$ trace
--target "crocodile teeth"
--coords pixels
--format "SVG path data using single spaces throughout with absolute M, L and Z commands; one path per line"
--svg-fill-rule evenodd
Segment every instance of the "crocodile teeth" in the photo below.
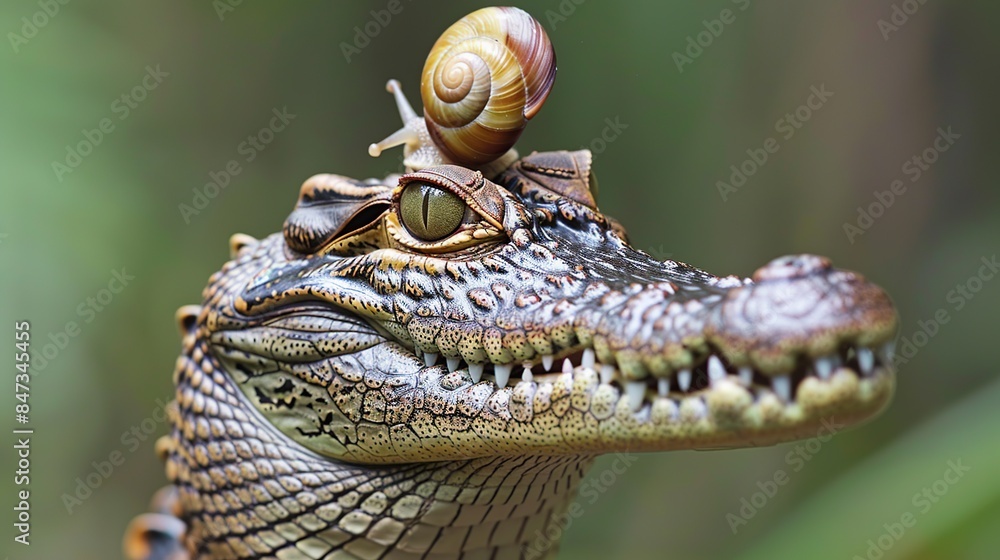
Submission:
M 614 366 L 607 364 L 603 364 L 600 368 L 600 376 L 601 384 L 610 384 L 613 378 L 615 369 Z
M 871 349 L 865 348 L 858 348 L 857 351 L 858 363 L 863 374 L 870 374 L 874 366 L 874 355 Z
M 679 386 L 681 390 L 687 392 L 691 384 L 692 374 L 691 369 L 685 369 L 679 371 L 677 375 L 678 381 Z
M 720 359 L 715 355 L 711 355 L 708 360 L 708 374 L 711 382 L 715 382 L 723 379 L 726 375 L 726 371 Z
M 573 366 L 569 358 L 565 358 L 562 367 L 562 373 L 567 374 L 571 374 L 573 370 Z
M 438 354 L 436 353 L 424 352 L 424 362 L 427 367 L 430 367 L 436 364 L 438 358 Z
M 753 375 L 752 369 L 748 366 L 741 366 L 738 371 L 738 376 L 740 381 L 744 386 L 748 387 L 752 385 Z
M 686 415 L 689 415 L 695 419 L 699 419 L 703 418 L 707 415 L 708 411 L 707 407 L 704 401 L 700 398 L 687 398 L 682 403 L 682 413 L 684 413 L 684 409 L 686 409 Z
M 531 364 L 525 364 L 522 374 L 522 380 L 530 382 L 533 381 L 533 374 L 531 370 Z
M 782 400 L 787 402 L 791 400 L 791 379 L 789 375 L 775 376 L 771 380 L 772 387 L 776 395 Z
M 625 383 L 625 390 L 629 407 L 632 412 L 636 412 L 641 408 L 646 387 L 646 383 L 642 381 L 630 381 Z
M 582 356 L 581 365 L 586 368 L 593 369 L 596 362 L 596 358 L 594 350 L 589 348 L 585 349 Z
M 836 364 L 833 357 L 822 357 L 816 359 L 814 364 L 815 366 L 815 370 L 819 378 L 823 379 L 827 379 L 831 376 Z
M 895 341 L 890 341 L 880 347 L 877 352 L 880 362 L 887 367 L 891 366 L 893 362 L 895 351 Z
M 497 364 L 494 366 L 496 383 L 499 388 L 504 388 L 507 384 L 513 367 L 509 364 L 503 365 Z
M 474 383 L 478 383 L 481 379 L 483 372 L 484 368 L 484 364 L 469 364 L 469 372 L 472 379 Z
M 658 379 L 658 394 L 662 397 L 666 398 L 668 396 L 669 392 L 670 383 L 669 379 L 663 378 Z
M 446 358 L 447 366 L 449 372 L 454 372 L 460 366 L 461 358 L 456 357 L 454 358 Z
M 550 371 L 554 363 L 554 356 L 550 355 L 542 355 L 542 363 L 543 367 L 546 372 Z

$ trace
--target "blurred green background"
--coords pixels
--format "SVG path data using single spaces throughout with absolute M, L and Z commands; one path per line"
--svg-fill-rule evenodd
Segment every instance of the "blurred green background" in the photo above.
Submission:
M 829 255 L 838 266 L 862 271 L 892 294 L 902 314 L 902 336 L 925 343 L 900 369 L 896 400 L 885 414 L 863 428 L 838 434 L 797 462 L 794 445 L 740 451 L 644 455 L 568 528 L 561 558 L 997 558 L 1000 547 L 1000 382 L 996 357 L 1000 280 L 975 280 L 985 259 L 1000 252 L 1000 195 L 997 188 L 999 5 L 983 1 L 703 2 L 630 2 L 545 0 L 520 3 L 545 25 L 558 53 L 559 73 L 553 94 L 520 141 L 521 150 L 595 148 L 602 209 L 624 222 L 637 247 L 721 274 L 744 274 L 781 254 L 807 252 Z M 0 28 L 8 39 L 0 51 L 0 173 L 0 246 L 4 372 L 0 424 L 13 428 L 13 320 L 31 320 L 36 368 L 31 382 L 32 470 L 32 545 L 13 543 L 13 436 L 2 436 L 0 558 L 117 558 L 123 528 L 165 481 L 152 441 L 165 431 L 156 402 L 171 395 L 171 369 L 180 344 L 172 313 L 181 304 L 196 303 L 206 280 L 228 257 L 227 238 L 236 231 L 261 236 L 279 230 L 303 180 L 317 171 L 375 177 L 401 169 L 397 151 L 371 160 L 365 148 L 400 125 L 384 82 L 397 77 L 414 101 L 426 51 L 444 28 L 482 2 L 409 2 L 365 44 L 355 36 L 388 2 L 309 2 L 256 4 L 231 2 L 13 1 L 0 6 Z M 781 147 L 736 190 L 722 197 L 718 186 L 770 137 Z M 123 460 L 90 496 L 68 509 L 64 497 L 116 451 Z M 180 211 L 232 159 L 240 164 L 226 187 L 194 214 Z M 250 160 L 244 143 L 284 107 L 295 118 Z M 780 469 L 789 479 L 757 509 L 741 511 Z M 971 470 L 951 485 L 941 483 L 949 461 L 960 461 Z M 880 211 L 875 191 L 889 191 L 897 178 L 906 190 Z M 818 108 L 803 110 L 813 87 L 834 93 Z M 944 152 L 930 151 L 940 128 L 958 135 Z M 843 224 L 859 225 L 858 206 L 879 214 L 849 237 Z M 104 292 L 115 273 L 134 276 L 120 293 Z M 890 530 L 909 512 L 917 522 L 895 537 Z M 624 125 L 602 142 L 608 120 Z M 915 155 L 936 160 L 916 173 Z M 798 110 L 799 128 L 778 122 Z M 918 497 L 925 487 L 936 497 L 928 506 Z M 84 143 L 79 161 L 67 154 Z

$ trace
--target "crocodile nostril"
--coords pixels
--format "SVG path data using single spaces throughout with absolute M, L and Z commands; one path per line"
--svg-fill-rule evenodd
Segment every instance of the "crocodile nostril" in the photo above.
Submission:
M 777 258 L 755 271 L 752 278 L 756 282 L 770 280 L 802 278 L 820 272 L 831 270 L 831 264 L 828 258 L 807 254 L 801 255 L 789 255 Z

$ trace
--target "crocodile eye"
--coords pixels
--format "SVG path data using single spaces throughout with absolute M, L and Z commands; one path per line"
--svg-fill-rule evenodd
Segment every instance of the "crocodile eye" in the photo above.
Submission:
M 466 203 L 455 194 L 426 183 L 414 182 L 405 187 L 399 199 L 400 219 L 413 236 L 425 241 L 435 241 L 443 238 L 454 232 L 461 224 L 466 212 Z

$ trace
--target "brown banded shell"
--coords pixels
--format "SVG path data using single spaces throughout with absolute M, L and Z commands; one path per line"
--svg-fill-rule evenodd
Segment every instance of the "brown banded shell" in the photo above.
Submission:
M 421 80 L 421 94 L 427 128 L 434 142 L 445 156 L 453 161 L 470 164 L 482 164 L 499 158 L 515 144 L 528 120 L 537 113 L 553 85 L 556 69 L 555 52 L 544 29 L 535 19 L 521 9 L 506 7 L 489 7 L 472 12 L 448 28 L 435 44 L 426 61 Z

